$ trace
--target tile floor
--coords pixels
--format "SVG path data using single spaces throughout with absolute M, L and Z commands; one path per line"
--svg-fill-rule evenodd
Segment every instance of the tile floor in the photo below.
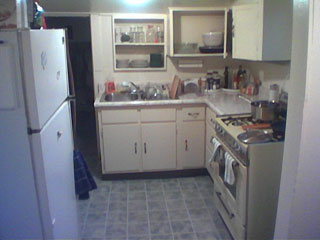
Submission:
M 202 177 L 148 180 L 106 181 L 97 180 L 98 189 L 91 192 L 91 196 L 89 200 L 78 200 L 78 207 L 81 230 L 81 238 L 86 239 L 138 240 L 161 240 L 192 239 L 199 240 L 232 239 L 216 210 L 214 205 L 213 194 L 213 184 L 209 176 L 203 176 Z

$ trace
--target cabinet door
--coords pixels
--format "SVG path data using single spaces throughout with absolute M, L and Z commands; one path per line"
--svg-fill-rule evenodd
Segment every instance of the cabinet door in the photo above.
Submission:
M 178 131 L 178 158 L 179 164 L 181 168 L 195 168 L 204 167 L 204 151 L 205 145 L 204 141 L 205 141 L 205 121 L 191 121 L 189 122 L 183 122 L 179 124 Z
M 160 123 L 146 124 L 142 124 L 142 134 L 143 168 L 144 171 L 149 170 L 163 170 L 176 169 L 176 122 L 170 123 Z
M 140 126 L 137 124 L 130 124 L 124 125 L 103 125 L 103 137 L 104 165 L 104 172 L 116 172 L 139 171 L 141 168 L 141 158 L 140 131 Z
M 233 7 L 233 46 L 232 57 L 238 59 L 259 60 L 261 54 L 262 40 L 263 36 L 262 35 L 262 17 L 259 11 L 259 4 L 250 4 L 252 5 L 239 6 Z

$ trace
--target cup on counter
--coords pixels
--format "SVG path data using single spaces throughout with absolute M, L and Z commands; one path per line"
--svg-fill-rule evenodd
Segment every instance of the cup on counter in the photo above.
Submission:
M 109 81 L 105 83 L 106 94 L 114 93 L 115 91 L 115 85 L 114 81 Z

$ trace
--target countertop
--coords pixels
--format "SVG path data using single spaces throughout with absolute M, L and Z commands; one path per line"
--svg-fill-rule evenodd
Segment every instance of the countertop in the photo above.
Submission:
M 151 106 L 168 105 L 191 104 L 205 104 L 209 107 L 219 115 L 244 114 L 251 113 L 251 109 L 250 102 L 241 97 L 238 93 L 232 93 L 221 91 L 207 95 L 199 96 L 196 94 L 186 94 L 179 97 L 179 99 L 173 100 L 170 99 L 166 100 L 137 101 L 119 102 L 104 102 L 100 101 L 104 94 L 100 94 L 96 99 L 94 103 L 95 108 L 123 107 L 128 107 L 137 106 L 135 107 L 144 106 Z

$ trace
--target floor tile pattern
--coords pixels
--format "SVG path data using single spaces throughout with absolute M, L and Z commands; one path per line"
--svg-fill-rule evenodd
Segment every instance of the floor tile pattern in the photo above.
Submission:
M 89 200 L 78 200 L 78 211 L 81 235 L 82 239 L 132 240 L 199 240 L 232 239 L 229 233 L 216 210 L 213 197 L 214 187 L 212 180 L 207 176 L 199 177 L 147 180 L 109 181 L 102 181 L 96 178 L 98 189 L 91 192 Z

